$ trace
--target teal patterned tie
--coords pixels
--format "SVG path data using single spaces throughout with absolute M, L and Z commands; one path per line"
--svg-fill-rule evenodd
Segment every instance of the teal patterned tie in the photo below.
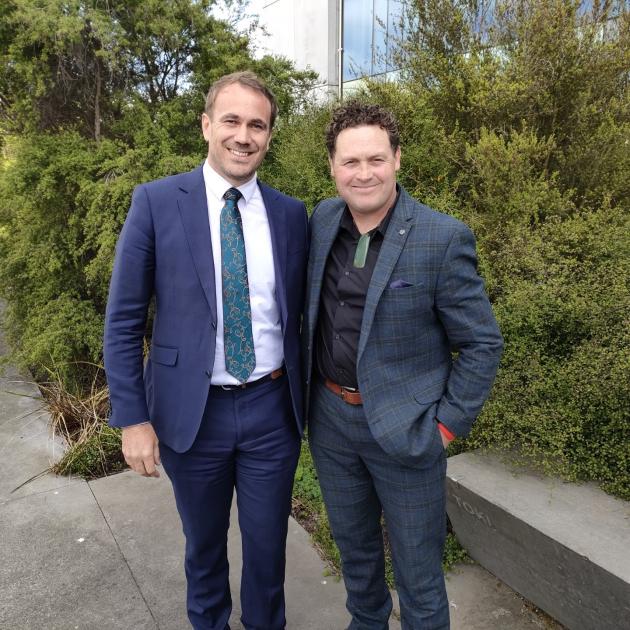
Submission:
M 227 371 L 242 383 L 246 382 L 255 368 L 255 355 L 252 332 L 250 299 L 248 281 L 246 256 L 241 217 L 236 203 L 242 194 L 236 188 L 231 188 L 222 196 L 226 201 L 221 213 L 220 226 L 222 264 L 222 284 L 225 358 Z

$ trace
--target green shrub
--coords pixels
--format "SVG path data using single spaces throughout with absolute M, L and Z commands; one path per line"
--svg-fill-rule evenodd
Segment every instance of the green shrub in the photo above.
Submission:
M 473 431 L 468 447 L 496 445 L 508 448 L 516 447 L 530 454 L 549 471 L 573 479 L 594 479 L 602 482 L 604 489 L 630 499 L 630 425 L 628 418 L 630 406 L 630 285 L 630 252 L 627 236 L 630 231 L 630 214 L 605 204 L 597 211 L 584 211 L 569 218 L 551 220 L 537 230 L 522 228 L 505 254 L 508 270 L 498 269 L 503 286 L 501 296 L 495 301 L 495 309 L 506 343 L 501 369 L 493 393 Z

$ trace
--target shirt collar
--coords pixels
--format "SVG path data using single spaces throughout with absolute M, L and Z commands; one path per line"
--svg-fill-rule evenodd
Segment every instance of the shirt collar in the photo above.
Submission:
M 250 180 L 238 186 L 233 185 L 215 171 L 205 159 L 202 170 L 207 191 L 219 200 L 222 200 L 225 192 L 230 188 L 236 188 L 240 191 L 245 202 L 248 203 L 255 193 L 257 185 L 257 178 L 255 173 Z

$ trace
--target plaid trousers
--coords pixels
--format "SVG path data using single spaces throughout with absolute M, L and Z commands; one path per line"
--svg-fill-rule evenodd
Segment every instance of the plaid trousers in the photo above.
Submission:
M 446 531 L 445 490 L 446 456 L 444 452 L 427 467 L 413 467 L 400 462 L 386 453 L 372 437 L 362 406 L 350 406 L 319 383 L 315 383 L 312 392 L 309 441 L 327 510 L 333 535 L 341 553 L 344 580 L 347 592 L 347 607 L 352 617 L 348 630 L 386 630 L 392 606 L 391 596 L 386 585 L 381 517 L 383 513 L 392 552 L 395 580 L 401 607 L 402 630 L 449 630 L 449 611 L 441 562 Z

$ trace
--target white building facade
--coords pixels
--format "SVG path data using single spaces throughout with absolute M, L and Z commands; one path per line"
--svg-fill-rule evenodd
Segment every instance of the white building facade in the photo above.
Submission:
M 320 76 L 318 89 L 321 97 L 341 95 L 341 90 L 351 89 L 353 83 L 362 77 L 383 75 L 395 71 L 394 46 L 401 33 L 404 0 L 258 0 L 251 8 L 260 16 L 260 23 L 268 34 L 260 44 L 261 51 L 285 56 L 294 62 L 299 69 L 312 69 Z

